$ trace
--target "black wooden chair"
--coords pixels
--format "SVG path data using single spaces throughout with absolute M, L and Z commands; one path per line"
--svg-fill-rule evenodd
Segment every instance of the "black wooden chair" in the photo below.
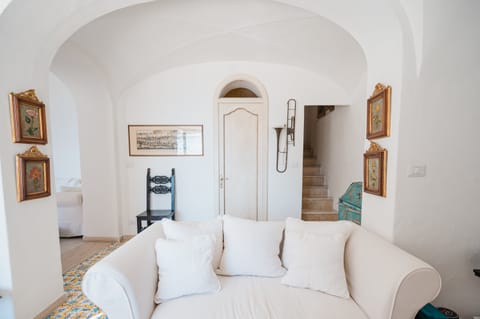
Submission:
M 171 171 L 171 176 L 150 176 L 151 169 L 148 167 L 146 178 L 146 210 L 136 216 L 137 220 L 137 233 L 139 233 L 146 228 L 151 225 L 153 221 L 157 221 L 166 218 L 174 220 L 175 218 L 175 170 L 173 167 Z M 160 194 L 170 194 L 171 198 L 171 205 L 170 209 L 151 209 L 151 197 L 152 193 L 159 195 Z M 142 226 L 144 221 L 146 222 L 146 226 Z M 154 185 L 152 188 L 152 182 Z

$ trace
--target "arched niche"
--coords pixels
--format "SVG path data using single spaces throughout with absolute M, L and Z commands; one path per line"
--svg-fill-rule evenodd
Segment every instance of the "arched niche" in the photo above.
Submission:
M 262 98 L 264 97 L 262 93 L 263 89 L 260 86 L 260 84 L 254 83 L 258 81 L 246 79 L 236 79 L 238 80 L 233 80 L 224 85 L 220 92 L 218 96 L 220 98 Z

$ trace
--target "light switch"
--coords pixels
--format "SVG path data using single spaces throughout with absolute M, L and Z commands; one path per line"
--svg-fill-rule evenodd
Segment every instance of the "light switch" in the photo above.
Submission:
M 426 165 L 411 165 L 409 169 L 408 177 L 425 177 L 426 175 Z

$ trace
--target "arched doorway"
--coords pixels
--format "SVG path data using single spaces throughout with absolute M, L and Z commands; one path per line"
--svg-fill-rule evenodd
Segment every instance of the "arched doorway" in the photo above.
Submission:
M 267 133 L 268 121 L 268 102 L 265 89 L 257 80 L 247 76 L 238 76 L 224 82 L 220 88 L 216 103 L 218 114 L 218 161 L 219 183 L 219 202 L 220 214 L 227 214 L 239 217 L 257 220 L 267 220 L 267 193 L 268 137 Z

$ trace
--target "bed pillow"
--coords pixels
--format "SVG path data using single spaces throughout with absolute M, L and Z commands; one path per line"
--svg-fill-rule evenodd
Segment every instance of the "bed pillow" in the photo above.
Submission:
M 284 226 L 284 222 L 265 222 L 239 218 L 228 216 L 224 216 L 224 249 L 218 273 L 222 275 L 246 275 L 272 277 L 278 277 L 284 275 L 285 270 L 281 265 L 281 261 L 279 257 L 280 248 L 280 244 L 282 240 Z
M 208 221 L 185 222 L 183 221 L 180 222 L 167 219 L 162 219 L 163 228 L 166 239 L 183 240 L 201 235 L 213 235 L 215 238 L 214 249 L 212 263 L 215 270 L 219 267 L 223 249 L 223 225 L 221 217 L 216 219 Z
M 350 297 L 347 285 L 344 266 L 344 255 L 345 243 L 349 234 L 342 233 L 326 235 L 304 232 L 290 232 L 285 235 L 292 249 L 294 248 L 291 254 L 289 267 L 286 275 L 282 278 L 281 283 L 290 286 L 302 288 L 306 288 L 319 291 L 343 298 L 348 298 Z
M 212 267 L 212 262 L 215 239 L 213 235 L 201 235 L 181 241 L 164 239 L 162 238 L 157 239 L 155 246 L 158 271 L 158 282 L 157 291 L 154 300 L 157 304 L 164 302 L 171 299 L 186 295 L 217 292 L 221 289 L 219 281 Z
M 62 192 L 81 192 L 82 190 L 82 188 L 77 186 L 60 186 L 59 191 Z
M 282 256 L 283 266 L 287 269 L 289 268 L 291 256 L 297 248 L 290 241 L 288 235 L 293 232 L 298 233 L 311 233 L 321 235 L 346 234 L 348 236 L 352 229 L 352 223 L 348 221 L 302 221 L 302 220 L 288 217 L 286 220 L 285 231 L 285 240 L 283 246 Z

